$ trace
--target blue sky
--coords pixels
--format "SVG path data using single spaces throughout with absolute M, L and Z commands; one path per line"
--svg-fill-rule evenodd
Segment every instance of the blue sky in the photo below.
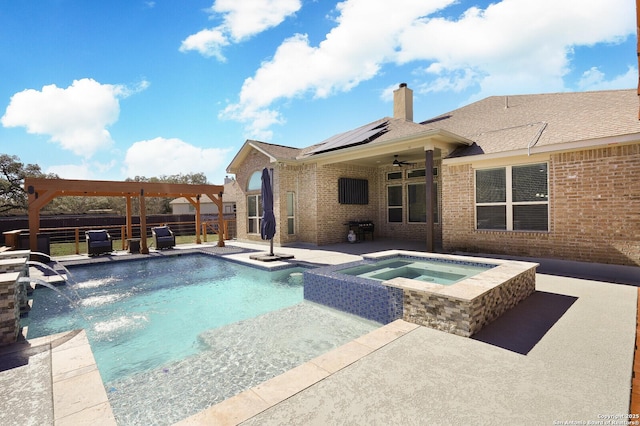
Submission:
M 68 179 L 122 180 L 128 177 L 204 172 L 211 183 L 221 184 L 233 156 L 248 138 L 301 148 L 392 114 L 392 90 L 405 81 L 414 91 L 414 119 L 418 122 L 486 97 L 495 95 L 635 88 L 638 78 L 636 48 L 635 3 L 631 0 L 505 0 L 501 1 L 401 0 L 350 0 L 338 1 L 298 0 L 112 0 L 103 2 L 76 0 L 0 0 L 0 151 Z

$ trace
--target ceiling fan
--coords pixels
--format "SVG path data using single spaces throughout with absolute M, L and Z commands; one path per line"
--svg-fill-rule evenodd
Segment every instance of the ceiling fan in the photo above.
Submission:
M 392 165 L 396 167 L 400 167 L 406 165 L 411 165 L 414 163 L 405 162 L 407 161 L 402 161 L 398 160 L 398 155 L 394 155 L 394 160 L 392 164 Z

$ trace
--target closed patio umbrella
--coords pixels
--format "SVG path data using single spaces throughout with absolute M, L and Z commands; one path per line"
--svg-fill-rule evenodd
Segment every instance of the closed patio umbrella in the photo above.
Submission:
M 264 168 L 262 172 L 262 182 L 261 191 L 263 214 L 261 225 L 261 238 L 264 240 L 270 240 L 270 256 L 274 256 L 273 249 L 273 238 L 275 234 L 276 228 L 275 218 L 273 210 L 273 191 L 271 181 L 271 177 L 268 169 Z

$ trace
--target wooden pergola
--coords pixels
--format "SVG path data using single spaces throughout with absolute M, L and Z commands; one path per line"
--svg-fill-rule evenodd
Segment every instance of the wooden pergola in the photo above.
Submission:
M 146 239 L 146 197 L 184 197 L 195 207 L 196 235 L 196 243 L 201 244 L 201 237 L 200 199 L 202 195 L 206 195 L 218 206 L 219 230 L 218 246 L 224 246 L 223 207 L 222 196 L 225 188 L 221 185 L 202 185 L 137 182 L 75 180 L 32 178 L 26 178 L 24 184 L 28 197 L 29 237 L 31 251 L 37 251 L 37 235 L 40 229 L 40 210 L 55 198 L 63 196 L 91 196 L 124 197 L 126 201 L 126 239 L 132 238 L 132 198 L 139 198 L 140 212 L 141 243 L 140 252 L 144 254 L 149 254 Z

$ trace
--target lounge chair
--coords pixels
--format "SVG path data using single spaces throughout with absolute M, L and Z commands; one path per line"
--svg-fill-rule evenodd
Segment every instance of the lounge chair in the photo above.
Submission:
M 162 226 L 160 227 L 152 227 L 152 233 L 156 249 L 171 248 L 175 246 L 175 237 L 173 233 L 168 226 Z
M 104 253 L 111 253 L 113 250 L 112 241 L 109 233 L 105 230 L 90 230 L 85 232 L 88 252 L 89 256 L 98 255 Z

